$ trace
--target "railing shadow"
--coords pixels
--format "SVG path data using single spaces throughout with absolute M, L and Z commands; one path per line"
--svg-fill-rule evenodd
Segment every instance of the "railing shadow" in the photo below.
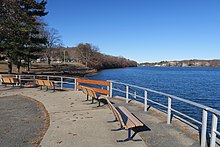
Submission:
M 209 133 L 206 133 L 206 146 L 209 147 L 210 147 L 210 140 Z M 201 144 L 202 131 L 202 126 L 200 126 L 198 127 L 199 137 L 199 141 Z

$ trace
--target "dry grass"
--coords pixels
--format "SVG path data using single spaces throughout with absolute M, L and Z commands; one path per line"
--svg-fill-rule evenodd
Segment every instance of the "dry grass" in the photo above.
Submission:
M 74 68 L 72 69 L 79 70 L 85 68 L 85 66 L 83 64 L 79 63 L 53 63 L 50 65 L 49 65 L 46 63 L 32 63 L 31 66 L 30 73 L 34 73 L 38 74 L 45 73 L 51 73 L 55 72 L 57 73 L 68 70 L 70 68 Z M 7 73 L 8 71 L 8 67 L 7 62 L 0 62 L 0 73 Z M 13 71 L 11 72 L 15 73 L 19 73 L 17 71 L 17 68 L 14 64 L 13 66 Z M 23 68 L 21 68 L 21 73 L 24 72 L 25 74 L 26 70 Z
M 7 73 L 8 71 L 8 64 L 5 62 L 0 62 L 0 73 Z M 13 73 L 17 73 L 17 69 L 15 65 L 13 65 L 12 73 L 13 71 Z M 21 68 L 21 72 L 24 71 L 26 70 L 23 68 Z

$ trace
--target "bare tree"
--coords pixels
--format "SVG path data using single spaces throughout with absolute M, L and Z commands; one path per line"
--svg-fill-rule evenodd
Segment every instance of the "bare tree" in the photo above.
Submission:
M 92 64 L 96 58 L 96 56 L 99 50 L 97 47 L 90 45 L 92 44 L 85 43 L 87 44 L 80 43 L 76 48 L 76 53 L 79 60 L 84 64 L 85 64 L 86 67 L 90 66 L 90 64 Z
M 57 48 L 61 48 L 63 45 L 61 38 L 61 36 L 59 34 L 58 30 L 57 30 L 53 28 L 50 28 L 46 30 L 45 33 L 45 37 L 47 38 L 48 42 L 46 45 L 45 55 L 47 59 L 49 65 L 51 62 L 51 57 L 54 51 L 53 50 Z

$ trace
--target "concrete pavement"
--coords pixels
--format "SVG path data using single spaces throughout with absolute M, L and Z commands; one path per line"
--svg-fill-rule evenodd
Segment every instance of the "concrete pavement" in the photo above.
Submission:
M 46 133 L 41 142 L 41 147 L 94 147 L 112 147 L 116 146 L 125 147 L 145 147 L 146 145 L 139 135 L 135 135 L 134 139 L 135 141 L 121 142 L 117 142 L 117 140 L 122 140 L 127 138 L 127 130 L 111 131 L 120 127 L 119 122 L 110 122 L 114 119 L 113 115 L 106 105 L 101 107 L 97 108 L 97 104 L 91 104 L 90 105 L 91 101 L 86 101 L 86 96 L 82 92 L 74 91 L 56 91 L 56 92 L 40 90 L 37 88 L 28 88 L 6 87 L 0 86 L 0 97 L 6 96 L 21 95 L 27 96 L 32 98 L 42 103 L 45 107 L 49 114 L 50 118 L 50 125 Z

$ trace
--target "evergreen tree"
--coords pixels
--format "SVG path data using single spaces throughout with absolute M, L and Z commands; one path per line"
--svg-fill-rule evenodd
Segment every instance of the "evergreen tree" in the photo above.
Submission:
M 43 45 L 47 42 L 46 38 L 42 36 L 40 31 L 43 24 L 39 18 L 46 15 L 45 6 L 47 2 L 43 0 L 39 2 L 35 0 L 0 0 L 0 52 L 6 55 L 8 61 L 9 73 L 13 72 L 12 71 L 12 63 L 13 63 L 20 67 L 22 58 L 26 61 L 28 66 L 28 71 L 31 59 L 36 58 L 36 53 L 42 50 Z

